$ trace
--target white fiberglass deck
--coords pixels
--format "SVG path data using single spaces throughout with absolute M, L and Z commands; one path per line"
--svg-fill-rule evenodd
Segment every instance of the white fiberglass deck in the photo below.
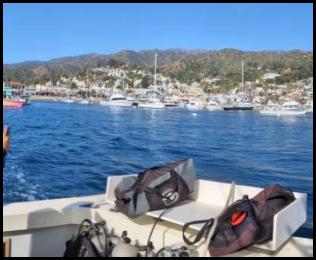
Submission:
M 189 222 L 213 218 L 217 217 L 223 210 L 231 188 L 231 184 L 204 180 L 197 180 L 195 184 L 195 191 L 190 195 L 190 199 L 175 207 L 166 212 L 162 217 L 163 220 L 182 226 Z M 307 195 L 302 193 L 294 193 L 296 200 L 276 214 L 274 218 L 273 229 L 273 237 L 272 241 L 259 245 L 255 245 L 255 247 L 271 251 L 275 251 L 286 241 L 292 236 L 299 227 L 305 223 L 306 219 L 306 211 Z M 246 194 L 251 198 L 258 194 L 263 189 L 261 188 L 238 185 L 234 185 L 234 201 L 242 198 Z M 128 176 L 118 176 L 108 178 L 107 195 L 107 201 L 111 203 L 115 202 L 114 189 L 122 178 L 134 178 L 136 175 L 130 175 Z M 155 211 L 149 212 L 145 214 L 157 219 L 164 210 L 159 210 Z M 190 228 L 197 231 L 201 228 L 203 224 L 190 225 Z
M 105 220 L 109 228 L 113 228 L 116 234 L 122 234 L 126 229 L 134 244 L 137 239 L 141 245 L 145 244 L 156 218 L 162 211 L 154 211 L 135 219 L 131 219 L 114 209 L 113 202 L 113 192 L 114 186 L 109 186 L 120 180 L 115 177 L 108 181 L 108 193 L 89 196 L 30 202 L 14 203 L 3 206 L 3 237 L 11 240 L 11 256 L 51 256 L 60 257 L 64 253 L 66 240 L 70 239 L 83 219 L 88 218 L 94 222 Z M 228 194 L 225 183 L 217 183 L 217 188 L 211 189 L 215 194 L 211 195 L 207 193 L 202 194 L 210 184 L 206 181 L 199 181 L 200 187 L 199 192 L 191 195 L 193 200 L 177 207 L 163 217 L 168 221 L 162 221 L 158 223 L 152 236 L 152 240 L 156 249 L 182 242 L 182 224 L 192 220 L 198 220 L 210 217 L 209 215 L 216 214 L 222 210 L 220 196 L 225 200 Z M 279 245 L 277 250 L 268 251 L 252 247 L 230 255 L 238 257 L 244 256 L 255 257 L 265 256 L 269 257 L 292 256 L 313 256 L 313 239 L 292 237 L 286 239 Z M 298 206 L 304 206 L 304 196 L 294 193 L 300 198 L 293 207 L 282 211 L 279 217 L 283 218 L 289 215 L 290 220 L 297 224 L 299 220 L 303 221 L 305 209 Z M 205 243 L 196 246 L 200 257 L 204 254 Z M 251 197 L 257 188 L 245 187 Z M 194 235 L 198 227 L 188 230 L 188 233 Z M 235 200 L 241 194 L 237 185 Z M 207 205 L 211 198 L 216 205 Z M 282 236 L 274 238 L 276 242 L 282 240 Z M 275 218 L 276 223 L 280 221 Z M 205 192 L 210 191 L 209 187 Z M 282 224 L 279 228 L 282 231 Z

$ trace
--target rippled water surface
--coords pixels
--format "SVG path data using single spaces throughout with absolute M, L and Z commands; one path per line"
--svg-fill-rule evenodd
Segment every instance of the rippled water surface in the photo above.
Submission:
M 299 233 L 305 236 L 312 236 L 313 216 L 312 202 L 313 160 L 312 135 L 313 121 L 312 114 L 298 117 L 278 117 L 262 116 L 255 112 L 247 111 L 191 111 L 180 109 L 151 110 L 136 108 L 113 108 L 94 105 L 84 105 L 34 101 L 31 105 L 18 110 L 10 109 L 4 111 L 4 123 L 12 126 L 11 149 L 6 161 L 3 180 L 4 190 L 4 203 L 85 195 L 89 195 L 104 192 L 106 176 L 137 173 L 145 168 L 163 164 L 188 157 L 193 158 L 197 173 L 200 178 L 262 187 L 271 183 L 286 185 L 296 191 L 308 193 L 308 220 Z

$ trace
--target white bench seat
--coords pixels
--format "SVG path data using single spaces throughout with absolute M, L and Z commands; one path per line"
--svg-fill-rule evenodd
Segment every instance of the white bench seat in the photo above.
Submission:
M 181 226 L 189 222 L 213 218 L 218 216 L 223 210 L 227 200 L 231 186 L 231 184 L 219 182 L 203 180 L 197 180 L 195 184 L 195 191 L 191 194 L 189 199 L 166 212 L 161 218 L 163 220 Z M 274 217 L 273 230 L 273 236 L 272 241 L 259 245 L 254 245 L 255 247 L 270 251 L 275 251 L 287 241 L 294 233 L 297 229 L 305 223 L 306 219 L 307 194 L 294 192 L 296 200 L 276 214 Z M 115 199 L 114 190 L 115 188 L 122 178 L 130 178 L 138 175 L 126 175 L 124 176 L 115 176 L 107 178 L 107 194 L 106 192 L 107 201 L 114 204 Z M 234 194 L 234 201 L 242 198 L 246 193 L 251 198 L 258 194 L 263 189 L 261 188 L 248 186 L 235 185 Z M 147 212 L 146 215 L 150 216 L 157 219 L 164 210 L 158 210 L 156 211 Z M 191 225 L 190 228 L 197 231 L 204 225 L 202 224 Z
M 187 201 L 171 209 L 164 214 L 161 218 L 162 220 L 166 221 L 182 226 L 186 223 L 199 220 L 210 219 L 211 217 L 215 217 L 220 214 L 224 207 L 216 206 L 212 205 L 201 202 L 195 201 Z M 156 211 L 152 211 L 145 214 L 147 215 L 156 218 L 160 217 L 158 216 L 165 210 L 158 210 Z M 191 229 L 199 231 L 204 224 L 195 224 L 190 226 Z

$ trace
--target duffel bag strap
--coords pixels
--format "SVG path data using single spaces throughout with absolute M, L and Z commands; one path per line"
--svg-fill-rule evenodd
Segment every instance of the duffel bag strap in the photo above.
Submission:
M 294 194 L 290 190 L 288 191 L 277 191 L 272 193 L 268 196 L 267 200 L 279 199 L 283 199 L 287 202 L 291 202 L 295 200 Z
M 214 219 L 212 218 L 210 219 L 194 221 L 186 223 L 183 227 L 183 231 L 182 233 L 184 242 L 188 245 L 193 245 L 197 243 L 201 240 L 203 236 L 207 236 L 210 230 L 210 229 L 214 223 Z M 193 241 L 190 241 L 185 235 L 186 230 L 190 227 L 189 226 L 196 224 L 203 224 L 201 223 L 205 223 L 201 229 L 198 233 Z

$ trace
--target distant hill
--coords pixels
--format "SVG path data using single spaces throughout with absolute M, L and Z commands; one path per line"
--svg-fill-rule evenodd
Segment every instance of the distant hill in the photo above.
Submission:
M 245 80 L 253 80 L 267 72 L 276 72 L 285 77 L 285 81 L 290 81 L 310 77 L 313 75 L 313 52 L 296 50 L 290 51 L 262 51 L 258 52 L 250 51 L 242 51 L 234 49 L 210 50 L 196 50 L 168 49 L 170 50 L 146 50 L 137 52 L 129 50 L 125 50 L 108 55 L 96 54 L 95 53 L 71 57 L 66 57 L 54 59 L 47 61 L 27 61 L 22 63 L 12 64 L 4 64 L 3 74 L 5 80 L 17 80 L 28 83 L 31 83 L 37 80 L 45 81 L 59 76 L 82 72 L 88 69 L 109 65 L 116 67 L 125 66 L 125 67 L 149 70 L 153 71 L 154 61 L 154 55 L 156 51 L 158 52 L 158 72 L 187 83 L 204 80 L 204 78 L 221 77 L 222 79 L 235 81 L 240 80 L 241 60 L 244 60 L 245 68 Z

